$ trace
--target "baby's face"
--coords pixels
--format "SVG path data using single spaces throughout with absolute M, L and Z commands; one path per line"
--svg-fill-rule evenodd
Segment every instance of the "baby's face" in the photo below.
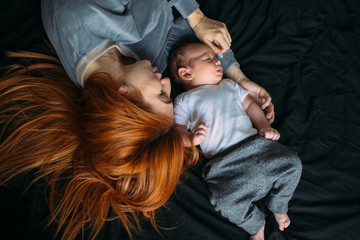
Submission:
M 220 82 L 223 76 L 223 71 L 220 60 L 217 59 L 215 54 L 212 49 L 208 46 L 204 44 L 195 44 L 190 48 L 188 50 L 187 57 L 191 58 L 190 59 L 189 64 L 191 69 L 191 73 L 193 78 L 192 82 L 193 85 L 216 84 Z

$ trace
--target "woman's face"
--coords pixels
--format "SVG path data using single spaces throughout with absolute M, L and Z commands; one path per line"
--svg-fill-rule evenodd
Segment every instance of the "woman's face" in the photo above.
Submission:
M 170 98 L 171 86 L 169 78 L 162 78 L 162 74 L 157 72 L 157 68 L 151 65 L 150 61 L 146 60 L 142 60 L 137 62 L 130 65 L 125 65 L 125 74 L 124 83 L 127 87 L 129 94 L 135 94 L 140 91 L 142 97 L 142 101 L 151 108 L 154 113 L 163 114 L 169 116 L 173 118 L 173 106 L 172 102 Z M 121 91 L 122 85 L 119 90 Z

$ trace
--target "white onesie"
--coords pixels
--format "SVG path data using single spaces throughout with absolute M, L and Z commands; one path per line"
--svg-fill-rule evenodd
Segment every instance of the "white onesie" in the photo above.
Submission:
M 229 79 L 223 79 L 218 85 L 206 85 L 195 88 L 180 94 L 175 100 L 174 106 L 175 116 L 175 121 L 179 124 L 187 126 L 188 129 L 192 129 L 201 122 L 207 125 L 209 129 L 206 137 L 200 145 L 204 155 L 209 158 L 220 152 L 253 135 L 257 134 L 257 130 L 252 125 L 251 121 L 243 107 L 242 102 L 249 93 L 236 83 Z

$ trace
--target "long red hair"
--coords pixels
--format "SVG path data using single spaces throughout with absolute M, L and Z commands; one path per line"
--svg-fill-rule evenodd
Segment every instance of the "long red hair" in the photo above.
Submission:
M 50 185 L 49 205 L 51 212 L 51 222 L 58 223 L 57 234 L 61 234 L 61 239 L 72 239 L 85 230 L 89 231 L 92 239 L 98 234 L 106 220 L 118 218 L 129 233 L 138 225 L 139 214 L 144 214 L 156 228 L 155 210 L 164 205 L 174 191 L 183 171 L 199 159 L 195 147 L 188 149 L 184 147 L 181 138 L 175 129 L 173 119 L 152 113 L 141 103 L 119 94 L 113 81 L 105 74 L 94 75 L 87 79 L 83 92 L 76 88 L 67 76 L 56 57 L 32 53 L 12 54 L 18 57 L 28 57 L 40 59 L 41 63 L 33 64 L 27 67 L 19 66 L 14 67 L 0 80 L 0 122 L 2 129 L 0 151 L 0 179 L 4 183 L 23 173 L 36 170 L 34 181 L 45 177 Z

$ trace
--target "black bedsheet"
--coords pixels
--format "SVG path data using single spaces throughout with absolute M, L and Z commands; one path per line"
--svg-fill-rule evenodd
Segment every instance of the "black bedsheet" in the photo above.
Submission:
M 360 113 L 360 0 L 200 0 L 200 6 L 207 16 L 225 22 L 232 36 L 232 48 L 245 74 L 252 80 L 266 88 L 271 95 L 276 109 L 276 119 L 273 125 L 281 134 L 280 142 L 297 151 L 303 163 L 303 173 L 298 187 L 289 205 L 290 227 L 283 232 L 279 231 L 271 214 L 267 216 L 265 233 L 268 240 L 360 240 L 360 136 Z M 235 240 L 248 239 L 246 232 L 225 220 L 217 212 L 213 211 L 208 200 L 208 191 L 201 177 L 201 163 L 187 171 L 185 178 L 179 185 L 176 193 L 166 206 L 159 211 L 158 222 L 163 228 L 160 235 L 144 220 L 143 225 L 143 233 L 133 235 L 134 239 L 144 239 Z M 8 186 L 0 188 L 0 239 L 53 239 L 53 227 L 45 228 L 47 209 L 44 197 L 44 186 L 40 183 L 33 185 L 24 194 L 27 178 L 22 178 Z M 41 23 L 39 0 L 1 0 L 0 38 L 1 68 L 17 60 L 7 58 L 3 52 L 10 50 L 28 50 L 47 53 L 48 48 L 44 42 L 45 35 Z M 129 239 L 116 221 L 106 224 L 98 239 Z

